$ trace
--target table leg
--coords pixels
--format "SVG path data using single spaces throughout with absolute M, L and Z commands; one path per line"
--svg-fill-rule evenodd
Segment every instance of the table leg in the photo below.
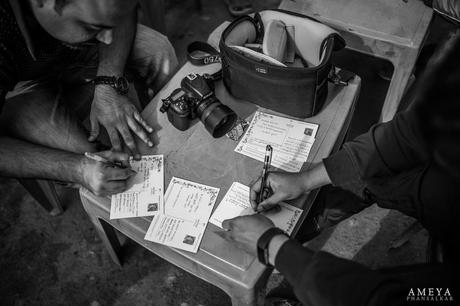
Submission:
M 19 179 L 19 181 L 24 187 L 40 205 L 48 211 L 52 216 L 56 216 L 62 214 L 63 210 L 53 182 L 45 180 L 27 179 Z
M 241 286 L 235 286 L 230 289 L 227 293 L 229 293 L 233 306 L 261 305 L 265 305 L 266 286 L 273 269 L 266 269 L 257 282 L 253 288 L 249 288 Z
M 418 55 L 417 50 L 405 50 L 403 54 L 401 54 L 397 61 L 393 61 L 394 67 L 394 73 L 391 80 L 381 113 L 380 122 L 386 122 L 391 120 L 394 116 L 398 110 L 399 105 L 402 97 L 406 91 L 409 80 L 415 66 Z
M 232 292 L 231 300 L 232 302 L 232 306 L 238 306 L 259 305 L 263 305 L 263 302 L 262 302 L 258 299 L 254 290 L 248 290 L 241 288 L 235 288 Z
M 85 197 L 81 197 L 82 204 L 97 232 L 100 238 L 104 244 L 109 254 L 112 259 L 118 266 L 122 266 L 120 256 L 121 246 L 115 230 L 111 225 L 101 218 L 97 217 L 97 214 L 92 213 L 92 205 Z

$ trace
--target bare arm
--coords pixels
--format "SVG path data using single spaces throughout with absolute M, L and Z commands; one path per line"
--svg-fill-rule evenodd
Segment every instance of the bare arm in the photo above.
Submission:
M 47 179 L 77 183 L 99 196 L 106 196 L 124 191 L 127 187 L 127 181 L 135 172 L 128 167 L 124 168 L 113 167 L 109 164 L 100 162 L 87 158 L 83 155 L 49 148 L 6 137 L 0 137 L 0 175 L 5 176 L 19 178 L 32 178 Z M 128 154 L 107 151 L 97 153 L 111 162 L 118 161 L 126 164 L 128 159 Z
M 83 155 L 53 149 L 6 137 L 0 137 L 0 175 L 5 176 L 19 178 L 38 178 L 58 180 L 62 181 L 80 183 L 82 182 L 82 171 Z
M 98 137 L 99 133 L 100 124 L 106 129 L 113 147 L 117 151 L 121 151 L 124 143 L 136 159 L 141 159 L 132 133 L 133 133 L 149 146 L 154 146 L 148 135 L 153 130 L 145 121 L 141 116 L 138 110 L 128 98 L 127 96 L 118 94 L 114 89 L 109 86 L 100 85 L 95 87 L 95 93 L 90 116 L 91 122 L 91 134 L 88 141 L 93 141 Z M 136 32 L 137 26 L 136 20 L 137 16 L 135 9 L 133 9 L 133 13 L 128 16 L 120 25 L 113 29 L 112 33 L 113 37 L 100 44 L 99 66 L 97 74 L 107 76 L 123 76 L 127 60 L 131 51 Z

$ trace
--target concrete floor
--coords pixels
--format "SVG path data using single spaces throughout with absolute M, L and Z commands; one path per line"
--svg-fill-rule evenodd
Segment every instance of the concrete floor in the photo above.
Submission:
M 65 206 L 65 214 L 55 217 L 48 215 L 15 180 L 0 177 L 0 305 L 223 305 L 230 305 L 230 300 L 221 290 L 171 265 L 128 240 L 124 248 L 124 266 L 120 268 L 113 264 L 82 208 L 75 190 L 59 189 L 59 194 Z M 424 261 L 427 233 L 423 230 L 410 235 L 402 246 L 396 247 L 393 242 L 415 221 L 398 213 L 380 209 L 373 206 L 324 233 L 310 243 L 311 248 L 326 250 L 343 257 L 355 260 L 371 267 L 390 266 Z M 230 19 L 223 1 L 203 0 L 203 11 L 197 12 L 192 1 L 168 1 L 167 18 L 168 34 L 176 48 L 180 59 L 184 62 L 186 45 L 193 40 L 204 40 L 209 32 L 224 20 Z M 351 135 L 356 135 L 365 131 L 377 120 L 379 112 L 388 83 L 382 80 L 376 75 L 379 65 L 378 60 L 344 51 L 336 57 L 336 64 L 358 73 L 363 80 L 362 90 L 351 129 Z M 256 1 L 256 8 L 275 6 L 278 1 Z M 272 287 L 281 280 L 281 276 L 276 275 L 271 278 L 269 286 Z M 435 34 L 431 40 L 439 39 Z M 439 22 L 441 30 L 444 23 Z

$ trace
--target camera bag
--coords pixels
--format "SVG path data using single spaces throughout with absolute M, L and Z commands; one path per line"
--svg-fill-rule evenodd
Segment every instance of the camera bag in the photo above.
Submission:
M 247 15 L 236 19 L 224 30 L 219 43 L 220 54 L 222 63 L 222 73 L 223 81 L 227 89 L 233 96 L 288 115 L 305 118 L 315 115 L 322 107 L 327 96 L 328 88 L 328 79 L 334 78 L 335 70 L 331 63 L 332 52 L 345 47 L 345 42 L 338 32 L 314 19 L 300 14 L 282 10 L 264 10 L 252 16 Z M 264 53 L 272 53 L 278 56 L 285 48 L 284 44 L 291 39 L 291 60 L 294 52 L 302 61 L 303 65 L 295 67 L 290 67 L 276 61 L 264 59 L 264 54 L 250 51 L 245 46 L 261 44 Z M 279 31 L 280 23 L 291 29 L 289 37 Z

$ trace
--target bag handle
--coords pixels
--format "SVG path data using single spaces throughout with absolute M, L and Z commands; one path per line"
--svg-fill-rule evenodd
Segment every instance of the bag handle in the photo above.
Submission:
M 193 65 L 202 66 L 208 65 L 216 63 L 221 63 L 222 61 L 220 54 L 217 50 L 208 43 L 199 41 L 196 41 L 189 44 L 187 48 L 187 58 Z M 210 76 L 213 81 L 219 80 L 222 76 L 222 69 L 218 69 L 220 70 Z M 206 55 L 198 56 L 197 57 L 196 53 L 203 53 Z

